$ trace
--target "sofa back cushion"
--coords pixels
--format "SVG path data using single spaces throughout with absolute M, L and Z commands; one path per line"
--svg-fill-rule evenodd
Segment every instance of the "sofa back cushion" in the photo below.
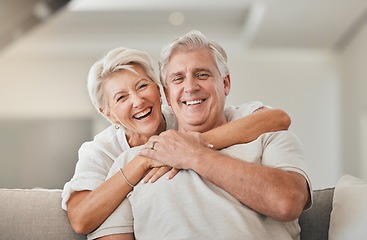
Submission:
M 301 228 L 301 240 L 312 240 L 316 239 L 321 240 L 328 240 L 328 233 L 330 221 L 330 215 L 332 208 L 332 204 L 333 198 L 334 188 L 328 188 L 330 189 L 317 190 L 313 191 L 313 204 L 311 208 L 307 211 L 303 212 L 299 219 L 299 221 Z
M 86 239 L 86 235 L 79 235 L 75 233 L 71 226 L 66 212 L 61 207 L 61 190 L 42 190 L 38 189 L 32 190 L 28 190 L 0 189 L 0 239 L 63 239 L 67 240 L 74 239 Z

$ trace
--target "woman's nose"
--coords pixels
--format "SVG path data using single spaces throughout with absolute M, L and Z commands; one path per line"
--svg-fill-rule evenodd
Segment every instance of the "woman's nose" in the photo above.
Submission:
M 132 100 L 133 107 L 138 108 L 142 107 L 144 104 L 144 100 L 143 96 L 142 96 L 138 93 L 134 93 L 136 94 L 132 94 L 131 100 Z

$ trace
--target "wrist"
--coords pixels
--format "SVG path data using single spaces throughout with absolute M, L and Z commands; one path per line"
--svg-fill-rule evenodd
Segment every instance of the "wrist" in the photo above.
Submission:
M 201 146 L 196 149 L 195 150 L 195 154 L 192 156 L 190 161 L 187 161 L 187 169 L 190 169 L 196 171 L 201 168 L 199 167 L 203 165 L 205 166 L 208 158 L 209 160 L 210 158 L 210 157 L 215 150 L 213 150 L 207 147 Z
M 152 166 L 150 159 L 139 155 L 138 155 L 132 159 L 128 164 L 130 166 L 131 170 L 131 171 L 139 173 L 144 173 L 151 168 L 151 164 Z

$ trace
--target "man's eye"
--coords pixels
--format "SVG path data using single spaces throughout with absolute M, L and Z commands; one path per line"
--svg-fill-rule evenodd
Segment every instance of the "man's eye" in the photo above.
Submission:
M 179 83 L 183 81 L 183 78 L 182 77 L 179 77 L 172 79 L 172 82 L 177 83 Z
M 205 79 L 209 78 L 209 74 L 203 73 L 199 73 L 201 74 L 197 74 L 197 77 L 200 79 Z

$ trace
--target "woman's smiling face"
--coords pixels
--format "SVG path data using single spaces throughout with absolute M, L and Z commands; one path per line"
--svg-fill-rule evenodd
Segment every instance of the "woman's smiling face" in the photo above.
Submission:
M 133 65 L 132 69 L 136 72 L 134 72 L 128 69 L 124 69 L 114 72 L 107 78 L 105 80 L 103 87 L 108 100 L 109 108 L 109 112 L 104 113 L 115 123 L 120 124 L 127 130 L 142 135 L 153 135 L 158 133 L 157 131 L 162 119 L 161 104 L 159 87 L 151 80 L 139 65 Z

